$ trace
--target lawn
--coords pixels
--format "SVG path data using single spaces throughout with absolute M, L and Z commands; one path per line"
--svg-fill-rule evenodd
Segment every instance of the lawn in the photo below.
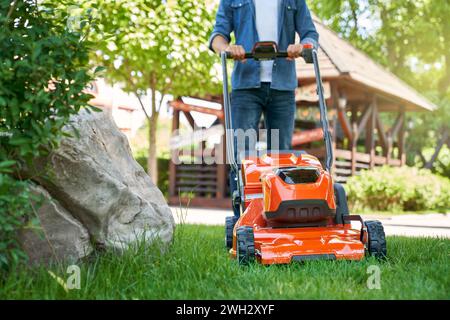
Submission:
M 184 225 L 178 227 L 174 244 L 163 256 L 159 250 L 138 248 L 119 255 L 109 252 L 103 253 L 81 264 L 81 289 L 66 291 L 49 273 L 47 269 L 15 269 L 0 285 L 0 299 L 7 299 L 450 299 L 450 273 L 449 256 L 450 240 L 436 239 L 420 239 L 397 237 L 388 237 L 388 260 L 383 263 L 370 258 L 362 262 L 335 262 L 319 261 L 293 265 L 264 267 L 259 265 L 240 267 L 233 261 L 229 260 L 224 245 L 222 227 Z M 370 265 L 378 265 L 381 270 L 381 290 L 369 290 L 366 284 L 368 277 L 367 270 Z M 66 269 L 54 267 L 50 270 L 62 278 L 67 278 Z

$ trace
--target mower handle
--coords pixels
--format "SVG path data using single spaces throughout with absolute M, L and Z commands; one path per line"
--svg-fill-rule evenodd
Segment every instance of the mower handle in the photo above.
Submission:
M 278 58 L 287 58 L 288 56 L 287 52 L 277 52 L 275 53 L 274 53 L 269 57 L 265 59 L 269 60 L 274 60 Z M 253 52 L 248 52 L 246 53 L 245 54 L 245 59 L 253 59 L 258 60 L 258 59 Z M 226 51 L 227 59 L 233 59 L 233 57 L 231 53 Z
M 257 61 L 269 61 L 274 60 L 278 58 L 288 58 L 289 56 L 287 52 L 283 51 L 278 51 L 277 43 L 273 42 L 258 42 L 254 47 L 251 52 L 245 53 L 245 59 L 253 59 Z M 301 56 L 306 62 L 312 64 L 313 62 L 313 54 L 314 46 L 311 44 L 305 44 L 302 51 Z M 233 59 L 233 55 L 229 52 L 225 52 L 227 59 Z

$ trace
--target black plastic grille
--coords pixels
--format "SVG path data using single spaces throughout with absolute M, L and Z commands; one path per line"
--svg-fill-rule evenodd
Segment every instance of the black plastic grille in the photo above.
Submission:
M 290 168 L 284 168 L 278 169 L 277 174 L 282 180 L 288 184 L 309 184 L 317 182 L 320 176 L 319 170 L 315 168 L 305 168 L 294 167 Z

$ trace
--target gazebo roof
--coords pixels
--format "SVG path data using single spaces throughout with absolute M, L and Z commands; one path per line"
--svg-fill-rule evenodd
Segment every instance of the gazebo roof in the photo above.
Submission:
M 334 32 L 323 24 L 317 17 L 313 17 L 314 22 L 320 35 L 320 44 L 319 57 L 321 68 L 322 77 L 325 79 L 335 79 L 340 78 L 355 82 L 383 96 L 386 96 L 405 105 L 406 109 L 410 111 L 431 111 L 436 109 L 436 106 L 396 76 L 374 61 L 367 55 L 353 46 L 348 42 L 342 39 Z M 299 61 L 297 67 L 297 72 L 300 80 L 310 80 L 314 78 L 314 71 L 312 66 Z

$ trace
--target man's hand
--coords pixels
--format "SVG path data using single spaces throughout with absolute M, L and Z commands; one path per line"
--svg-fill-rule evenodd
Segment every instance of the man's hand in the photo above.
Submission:
M 288 49 L 287 47 L 287 52 L 288 56 L 287 60 L 292 61 L 300 57 L 303 50 L 303 45 L 301 44 L 292 44 L 294 45 L 289 45 Z
M 230 45 L 226 39 L 223 36 L 219 35 L 214 38 L 214 39 L 212 43 L 212 46 L 215 52 L 218 54 L 222 53 L 223 51 L 231 53 L 231 57 L 232 56 L 234 60 L 236 60 L 244 62 L 246 61 L 245 56 L 245 50 L 242 46 L 238 45 Z
M 225 50 L 226 52 L 230 52 L 234 60 L 244 62 L 246 62 L 245 55 L 246 53 L 244 48 L 242 47 L 244 46 L 236 45 L 229 45 Z

